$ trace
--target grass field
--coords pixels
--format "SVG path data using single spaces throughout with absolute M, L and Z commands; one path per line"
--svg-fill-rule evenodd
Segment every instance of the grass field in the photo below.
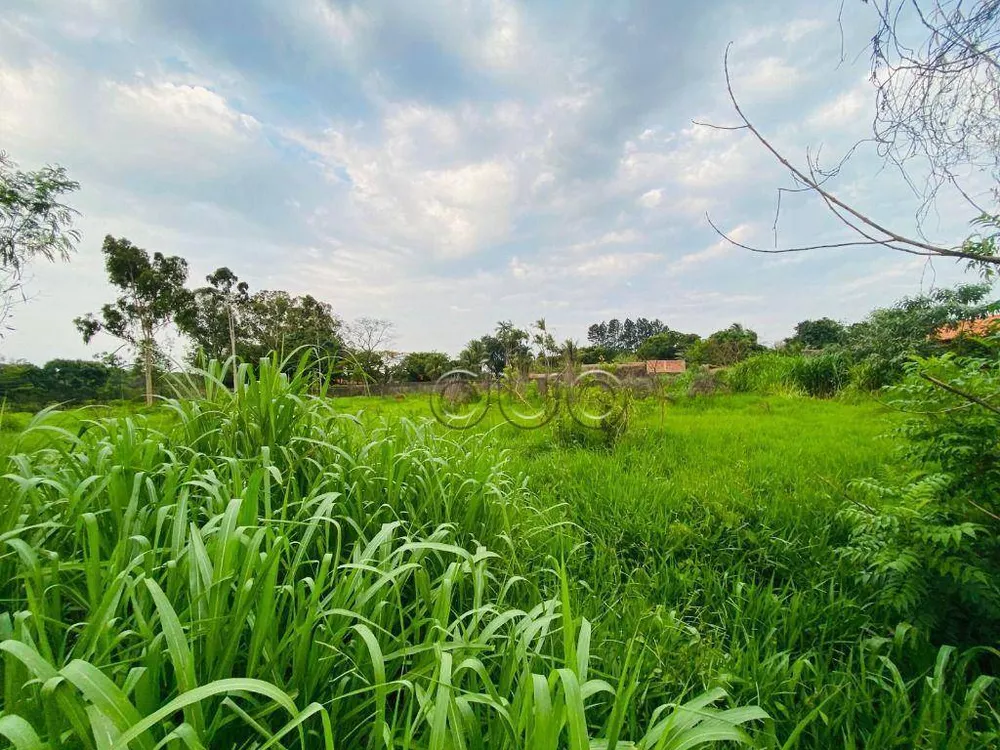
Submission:
M 80 412 L 52 415 L 43 427 L 22 432 L 28 417 L 12 416 L 0 444 L 13 458 L 0 495 L 0 644 L 4 713 L 0 730 L 17 747 L 139 747 L 688 748 L 711 742 L 781 748 L 992 747 L 998 736 L 990 682 L 976 679 L 977 655 L 940 650 L 875 611 L 870 593 L 836 551 L 847 534 L 836 513 L 851 497 L 850 481 L 879 474 L 893 459 L 893 442 L 882 438 L 898 417 L 875 404 L 742 395 L 636 401 L 630 427 L 614 445 L 567 445 L 554 427 L 520 431 L 492 415 L 467 433 L 432 423 L 426 398 L 317 400 L 304 395 L 302 384 L 266 370 L 234 395 L 210 384 L 207 397 L 97 422 Z

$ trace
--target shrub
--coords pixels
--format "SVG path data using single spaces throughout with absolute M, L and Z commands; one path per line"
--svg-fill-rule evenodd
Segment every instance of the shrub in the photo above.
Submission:
M 813 356 L 796 357 L 791 373 L 791 378 L 794 383 L 809 395 L 817 397 L 830 397 L 842 390 L 850 381 L 850 363 L 847 354 L 841 351 L 832 351 Z
M 990 408 L 1000 387 L 1000 366 L 996 359 L 958 359 L 949 355 L 910 363 L 906 380 L 886 392 L 895 407 L 914 415 L 900 427 L 902 470 L 899 475 L 855 483 L 860 499 L 840 513 L 850 526 L 850 541 L 841 551 L 860 572 L 861 581 L 872 588 L 881 604 L 895 615 L 921 626 L 924 633 L 956 642 L 989 642 L 1000 634 L 1000 476 L 1000 416 Z M 967 395 L 940 387 L 928 377 Z
M 631 390 L 625 387 L 611 392 L 600 388 L 578 388 L 573 391 L 572 399 L 565 409 L 560 409 L 554 420 L 554 439 L 557 444 L 565 446 L 611 448 L 623 437 L 629 426 L 634 404 L 634 399 Z
M 722 392 L 728 389 L 724 380 L 720 375 L 718 371 L 704 370 L 690 371 L 692 372 L 687 382 L 687 389 L 686 393 L 690 397 L 707 396 Z
M 734 392 L 750 392 L 769 394 L 787 391 L 794 383 L 794 372 L 801 358 L 770 352 L 756 355 L 735 364 L 725 370 L 725 382 Z

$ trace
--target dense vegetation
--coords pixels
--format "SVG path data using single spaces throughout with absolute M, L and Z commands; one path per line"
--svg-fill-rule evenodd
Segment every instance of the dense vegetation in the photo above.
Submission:
M 709 740 L 787 747 L 990 747 L 1000 726 L 991 706 L 993 659 L 985 650 L 938 648 L 939 623 L 899 615 L 884 580 L 864 580 L 865 527 L 839 511 L 859 479 L 893 480 L 881 469 L 899 442 L 876 439 L 905 421 L 876 407 L 796 397 L 685 396 L 679 383 L 667 400 L 638 400 L 631 428 L 612 447 L 554 446 L 552 430 L 521 430 L 489 422 L 467 439 L 426 421 L 426 400 L 335 402 L 308 395 L 306 362 L 289 374 L 267 359 L 254 372 L 244 366 L 234 379 L 215 367 L 193 394 L 145 414 L 113 419 L 45 413 L 9 444 L 11 470 L 0 490 L 4 614 L 0 618 L 3 712 L 0 733 L 22 747 L 263 747 L 280 735 L 284 747 L 605 747 L 688 748 Z M 908 600 L 909 614 L 934 614 L 937 601 Z M 959 645 L 985 633 L 947 632 Z M 899 502 L 871 506 L 892 513 Z

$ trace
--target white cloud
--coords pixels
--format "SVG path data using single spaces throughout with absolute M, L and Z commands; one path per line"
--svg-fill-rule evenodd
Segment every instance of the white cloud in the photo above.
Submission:
M 753 62 L 733 68 L 732 74 L 734 88 L 740 96 L 760 99 L 762 97 L 792 93 L 805 79 L 801 70 L 791 65 L 781 57 L 769 56 Z
M 812 128 L 821 132 L 844 129 L 857 123 L 861 115 L 871 104 L 873 96 L 871 86 L 867 81 L 840 94 L 835 98 L 817 107 L 808 117 L 806 122 Z
M 806 37 L 823 29 L 828 25 L 825 20 L 814 18 L 800 18 L 792 21 L 782 27 L 780 33 L 783 41 L 790 43 L 795 43 Z
M 59 83 L 58 72 L 51 66 L 40 62 L 22 69 L 6 66 L 0 60 L 0 132 L 8 144 L 13 140 L 21 141 L 42 140 L 49 128 L 58 100 L 56 94 Z
M 659 188 L 655 189 L 652 189 L 642 194 L 638 200 L 639 204 L 646 208 L 654 208 L 660 205 L 663 199 L 663 190 Z
M 596 238 L 575 244 L 569 247 L 569 250 L 577 253 L 608 245 L 619 244 L 633 244 L 641 241 L 643 237 L 641 233 L 634 229 L 626 229 L 624 230 L 617 230 L 608 232 Z
M 488 31 L 481 44 L 476 45 L 480 58 L 486 66 L 504 69 L 517 65 L 522 47 L 521 42 L 523 33 L 520 13 L 516 5 L 505 0 L 491 0 L 490 5 L 490 13 L 491 17 Z
M 743 32 L 736 40 L 736 46 L 742 48 L 751 48 L 766 42 L 773 42 L 776 38 L 787 44 L 795 44 L 828 26 L 827 21 L 817 18 L 796 18 L 784 24 L 774 24 L 753 27 Z
M 647 252 L 606 254 L 588 260 L 576 266 L 575 271 L 578 275 L 604 278 L 624 276 L 632 274 L 648 264 L 659 259 L 659 255 Z
M 329 36 L 343 51 L 359 42 L 359 37 L 370 29 L 370 19 L 358 5 L 340 6 L 321 0 L 312 0 L 308 9 L 307 17 L 318 20 L 319 28 Z
M 885 266 L 865 276 L 841 283 L 837 288 L 842 294 L 849 295 L 862 293 L 873 288 L 883 288 L 890 287 L 905 288 L 910 286 L 915 276 L 919 275 L 927 266 L 927 261 L 919 259 L 895 260 L 891 265 Z
M 702 250 L 694 253 L 686 254 L 670 266 L 670 270 L 676 272 L 683 272 L 695 266 L 731 255 L 736 247 L 724 238 L 720 238 L 717 242 Z M 727 232 L 728 236 L 736 242 L 745 243 L 752 233 L 752 226 L 745 223 L 737 226 Z
M 260 123 L 254 118 L 231 107 L 223 96 L 202 86 L 181 84 L 166 81 L 158 83 L 139 82 L 132 84 L 110 82 L 106 85 L 110 92 L 113 111 L 125 117 L 144 120 L 154 129 L 169 129 L 174 132 L 195 132 L 222 138 L 243 138 L 255 134 L 260 128 Z

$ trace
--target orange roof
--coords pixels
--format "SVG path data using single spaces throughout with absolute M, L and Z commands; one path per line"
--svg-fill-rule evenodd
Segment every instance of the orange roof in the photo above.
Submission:
M 992 315 L 985 318 L 960 322 L 955 326 L 944 326 L 936 331 L 935 336 L 939 341 L 950 341 L 962 336 L 985 336 L 1000 327 L 1000 315 Z

